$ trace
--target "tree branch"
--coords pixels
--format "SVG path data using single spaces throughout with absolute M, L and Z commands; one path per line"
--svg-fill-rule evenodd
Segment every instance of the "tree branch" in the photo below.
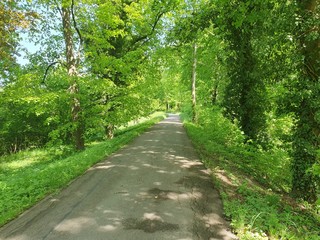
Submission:
M 135 48 L 134 46 L 138 43 L 143 41 L 143 43 L 141 44 L 143 44 L 147 41 L 146 39 L 153 34 L 161 18 L 165 13 L 166 12 L 159 12 L 156 17 L 153 24 L 152 23 L 152 28 L 150 32 L 142 36 L 140 36 L 133 40 L 133 44 L 132 42 L 130 49 L 129 47 L 129 51 L 130 51 Z
M 74 27 L 78 35 L 79 39 L 80 43 L 79 41 L 78 56 L 77 63 L 79 63 L 80 59 L 80 55 L 82 48 L 83 43 L 83 39 L 80 31 L 77 25 L 76 18 L 75 20 L 74 5 L 74 0 L 72 0 L 71 5 L 71 13 Z
M 59 6 L 58 2 L 55 0 L 54 1 L 54 2 L 56 5 L 56 7 L 59 12 L 62 18 L 62 11 L 60 7 Z
M 52 63 L 47 66 L 46 70 L 41 83 L 44 84 L 45 84 L 45 81 L 47 77 L 48 73 L 50 69 L 50 68 L 59 63 L 59 64 L 63 64 L 59 61 L 56 61 Z

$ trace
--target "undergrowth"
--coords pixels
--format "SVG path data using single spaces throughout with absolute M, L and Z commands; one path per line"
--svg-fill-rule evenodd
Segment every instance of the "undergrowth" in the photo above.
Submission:
M 71 181 L 82 174 L 89 168 L 96 163 L 104 159 L 109 155 L 123 146 L 143 132 L 148 128 L 165 117 L 164 113 L 152 114 L 151 119 L 139 124 L 118 131 L 115 138 L 101 142 L 94 142 L 89 144 L 85 151 L 75 153 L 69 147 L 63 146 L 48 149 L 38 149 L 29 151 L 25 151 L 15 154 L 1 157 L 0 160 L 0 226 L 11 220 L 49 194 L 55 193 L 67 185 Z
M 256 146 L 245 144 L 243 134 L 236 125 L 224 118 L 219 108 L 201 110 L 198 116 L 198 125 L 185 121 L 185 127 L 203 162 L 212 170 L 214 183 L 219 189 L 222 197 L 226 217 L 231 221 L 231 225 L 240 239 L 248 240 L 265 239 L 287 239 L 294 240 L 307 239 L 312 240 L 320 239 L 320 218 L 315 206 L 308 206 L 289 197 L 291 186 L 290 160 L 287 149 L 280 145 L 281 139 L 274 135 L 276 145 L 268 150 L 264 150 Z M 282 126 L 276 126 L 278 130 Z M 284 121 L 279 121 L 281 125 Z

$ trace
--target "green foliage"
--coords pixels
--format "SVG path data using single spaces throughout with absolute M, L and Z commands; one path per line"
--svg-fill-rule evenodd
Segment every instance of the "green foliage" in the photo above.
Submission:
M 199 125 L 195 125 L 188 123 L 186 123 L 188 133 L 191 138 L 195 140 L 195 145 L 204 151 L 204 158 L 209 157 L 219 155 L 218 159 L 221 159 L 222 162 L 227 161 L 231 165 L 257 179 L 262 184 L 277 191 L 282 191 L 289 192 L 291 188 L 291 184 L 290 159 L 288 155 L 288 152 L 281 148 L 276 147 L 267 151 L 243 143 L 244 137 L 243 132 L 239 130 L 238 126 L 232 123 L 222 115 L 220 108 L 210 108 L 202 111 L 199 115 Z M 276 135 L 271 137 L 276 139 Z
M 296 23 L 299 34 L 295 38 L 297 46 L 297 71 L 296 76 L 292 81 L 288 82 L 288 93 L 284 96 L 288 98 L 287 110 L 294 113 L 296 120 L 293 136 L 292 166 L 293 176 L 293 187 L 292 192 L 295 197 L 304 199 L 311 203 L 316 201 L 318 197 L 320 179 L 318 175 L 314 175 L 310 170 L 317 161 L 317 152 L 320 146 L 319 133 L 319 126 L 320 122 L 318 116 L 320 112 L 319 103 L 319 77 L 320 73 L 319 54 L 319 30 L 314 30 L 319 24 L 319 7 L 317 1 L 297 1 L 296 15 L 298 16 Z
M 84 57 L 76 66 L 78 72 L 82 72 L 74 82 L 66 71 L 64 44 L 64 34 L 61 30 L 62 22 L 56 19 L 62 5 L 55 1 L 35 1 L 33 6 L 29 6 L 39 13 L 39 18 L 30 34 L 34 42 L 42 45 L 38 52 L 30 56 L 31 63 L 18 73 L 15 79 L 5 85 L 1 92 L 0 127 L 0 154 L 17 151 L 31 147 L 51 146 L 64 144 L 71 145 L 78 128 L 83 130 L 80 137 L 89 140 L 100 140 L 105 137 L 108 126 L 113 129 L 139 117 L 146 116 L 159 106 L 154 100 L 159 89 L 154 84 L 158 72 L 157 68 L 150 71 L 153 59 L 148 57 L 151 40 L 154 36 L 163 14 L 170 9 L 172 3 L 164 2 L 157 5 L 157 1 L 138 3 L 120 1 L 95 4 L 90 1 L 85 1 L 81 4 L 76 3 L 74 10 L 76 14 L 76 22 L 84 41 Z M 77 94 L 70 94 L 70 88 L 76 82 Z M 77 48 L 78 37 L 75 33 L 74 37 L 74 53 Z M 75 115 L 75 100 L 81 104 Z M 57 62 L 49 68 L 45 70 L 51 62 Z M 52 29 L 44 32 L 40 29 Z
M 199 112 L 199 117 L 198 124 L 204 129 L 211 129 L 212 133 L 208 135 L 209 141 L 218 143 L 227 147 L 230 146 L 241 146 L 244 138 L 243 134 L 235 124 L 233 124 L 228 120 L 221 114 L 220 108 L 216 107 L 211 108 L 202 108 Z
M 232 219 L 231 225 L 236 229 L 240 239 L 298 239 L 296 240 L 304 238 L 309 239 L 318 239 L 318 221 L 310 215 L 302 212 L 299 212 L 286 203 L 281 201 L 280 196 L 271 192 L 267 193 L 262 193 L 256 190 L 252 189 L 245 185 L 238 186 L 238 193 L 241 199 L 235 199 L 223 194 L 225 211 L 226 215 Z
M 97 91 L 95 97 L 97 104 L 93 111 L 101 111 L 93 115 L 89 112 L 87 120 L 93 116 L 100 122 L 99 128 L 111 129 L 126 123 L 141 116 L 145 116 L 151 112 L 156 108 L 156 104 L 150 104 L 153 100 L 158 90 L 156 86 L 157 69 L 151 69 L 150 65 L 154 65 L 151 53 L 150 46 L 156 43 L 155 34 L 161 23 L 161 18 L 171 7 L 172 2 L 165 1 L 160 4 L 156 1 L 148 1 L 136 2 L 119 0 L 114 2 L 100 2 L 82 10 L 82 15 L 93 15 L 89 19 L 85 17 L 80 19 L 81 22 L 85 46 L 86 64 L 90 67 L 92 79 L 85 83 L 84 86 L 98 83 L 100 87 L 94 87 Z M 97 126 L 94 121 L 89 121 L 90 135 L 101 135 L 101 132 L 93 133 L 96 131 L 90 126 Z M 107 89 L 101 85 L 108 85 Z
M 156 57 L 154 61 L 158 61 L 162 63 L 159 69 L 158 92 L 156 96 L 164 108 L 168 111 L 181 111 L 181 107 L 190 99 L 190 95 L 189 88 L 190 90 L 189 77 L 185 78 L 185 61 L 181 57 L 181 55 L 185 55 L 187 50 L 185 49 L 178 49 L 167 47 L 156 53 Z
M 11 152 L 15 152 L 28 147 L 43 146 L 48 140 L 49 127 L 44 125 L 44 123 L 50 116 L 50 107 L 52 107 L 50 99 L 51 96 L 45 95 L 44 91 L 40 88 L 36 77 L 32 74 L 27 74 L 22 76 L 19 80 L 5 87 L 0 94 L 1 109 L 0 114 L 1 121 L 0 126 L 0 137 L 1 145 L 0 154 Z
M 70 42 L 66 41 L 61 19 L 56 18 L 61 14 L 61 3 L 70 8 L 71 1 L 36 0 L 19 3 L 5 1 L 0 4 L 0 12 L 6 19 L 0 17 L 0 32 L 3 36 L 0 42 L 0 68 L 4 79 L 0 78 L 0 155 L 46 146 L 56 150 L 60 146 L 71 146 L 76 132 L 80 129 L 79 139 L 89 141 L 101 141 L 109 136 L 131 121 L 147 116 L 156 109 L 171 111 L 181 111 L 184 119 L 189 120 L 193 113 L 198 116 L 199 125 L 186 124 L 190 135 L 196 138 L 198 147 L 205 152 L 203 157 L 217 157 L 223 166 L 231 165 L 236 169 L 255 178 L 259 183 L 276 191 L 291 192 L 298 198 L 314 202 L 319 194 L 319 126 L 320 122 L 319 51 L 319 7 L 316 0 L 301 1 L 225 0 L 209 1 L 205 0 L 189 1 L 172 0 L 158 1 L 154 0 L 130 1 L 121 0 L 109 1 L 84 0 L 75 1 L 74 10 L 75 15 L 70 26 Z M 27 54 L 30 64 L 23 67 L 13 64 L 18 40 L 17 28 L 28 28 L 28 38 L 40 48 L 35 54 Z M 66 69 L 66 43 L 72 51 L 73 59 L 78 59 L 75 64 L 75 78 L 70 78 Z M 196 108 L 191 105 L 191 80 L 192 70 L 196 70 Z M 192 48 L 195 42 L 197 46 L 197 68 L 192 68 L 194 58 Z M 265 216 L 256 212 L 255 223 Z M 266 222 L 267 231 L 273 232 L 271 224 Z M 270 212 L 270 221 L 277 221 Z M 77 111 L 75 103 L 81 103 Z
M 226 109 L 226 115 L 232 120 L 237 119 L 241 128 L 248 140 L 256 141 L 261 144 L 265 144 L 264 131 L 266 124 L 266 117 L 265 113 L 267 109 L 267 101 L 265 83 L 259 74 L 255 74 L 257 66 L 257 59 L 255 55 L 255 51 L 253 42 L 255 35 L 260 34 L 256 29 L 259 25 L 259 17 L 265 10 L 263 5 L 255 1 L 235 1 L 232 5 L 221 4 L 219 11 L 219 16 L 224 19 L 225 23 L 222 27 L 225 32 L 224 36 L 228 43 L 228 55 L 227 68 L 230 81 L 226 89 L 225 98 L 223 104 Z M 234 14 L 229 14 L 231 10 Z
M 224 207 L 226 216 L 230 219 L 233 229 L 241 239 L 301 239 L 305 238 L 310 239 L 317 239 L 319 233 L 318 229 L 319 223 L 315 209 L 309 208 L 303 211 L 300 206 L 286 195 L 291 189 L 291 181 L 290 160 L 287 152 L 283 149 L 281 144 L 268 151 L 256 148 L 249 145 L 243 144 L 243 134 L 238 127 L 223 116 L 220 108 L 206 109 L 201 109 L 199 116 L 199 126 L 186 122 L 185 127 L 203 162 L 212 170 L 215 184 L 219 189 L 223 199 Z M 279 121 L 280 126 L 283 126 L 283 132 L 279 134 L 280 128 L 270 136 L 278 142 L 281 142 L 281 138 L 276 139 L 287 131 L 286 128 L 291 126 Z
M 315 202 L 317 199 L 317 192 L 319 191 L 319 187 L 320 179 L 318 175 L 314 175 L 309 169 L 316 163 L 317 155 L 315 146 L 318 141 L 317 137 L 314 136 L 313 130 L 310 125 L 310 120 L 308 116 L 306 120 L 306 118 L 300 115 L 300 120 L 297 124 L 297 128 L 295 131 L 293 142 L 293 150 L 292 154 L 293 158 L 292 168 L 293 172 L 293 193 L 296 197 L 301 198 L 310 202 Z
M 18 43 L 20 39 L 19 34 L 21 31 L 30 29 L 33 27 L 33 23 L 37 19 L 37 14 L 29 9 L 25 2 L 18 2 L 10 0 L 3 0 L 0 4 L 0 69 L 0 81 L 12 79 L 14 76 L 17 69 L 16 59 L 19 53 Z

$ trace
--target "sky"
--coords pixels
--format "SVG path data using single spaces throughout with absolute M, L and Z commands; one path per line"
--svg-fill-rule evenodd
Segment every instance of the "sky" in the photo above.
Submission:
M 35 45 L 34 43 L 30 42 L 28 38 L 26 33 L 21 33 L 20 37 L 21 37 L 19 44 L 22 49 L 26 49 L 29 53 L 35 53 L 40 47 Z M 20 65 L 24 65 L 30 62 L 26 59 L 26 55 L 25 51 L 20 51 L 19 54 L 22 55 L 17 57 L 17 61 Z

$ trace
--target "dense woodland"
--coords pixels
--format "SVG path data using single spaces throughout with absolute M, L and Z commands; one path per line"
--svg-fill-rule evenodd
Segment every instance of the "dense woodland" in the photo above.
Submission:
M 191 135 L 193 127 L 211 134 L 206 141 L 220 141 L 225 149 L 242 149 L 243 154 L 261 154 L 266 158 L 250 160 L 249 165 L 255 164 L 262 169 L 260 177 L 279 186 L 278 190 L 286 193 L 298 200 L 302 199 L 316 209 L 319 204 L 320 159 L 320 0 L 160 0 L 31 0 L 21 1 L 5 0 L 0 3 L 0 155 L 8 155 L 27 149 L 48 148 L 65 146 L 78 151 L 84 150 L 88 143 L 113 137 L 115 130 L 133 120 L 150 115 L 154 111 L 161 110 L 181 112 Z M 22 43 L 27 41 L 37 45 L 37 51 L 31 52 Z M 23 65 L 17 62 L 22 53 L 29 62 Z M 264 171 L 281 177 L 263 176 Z

